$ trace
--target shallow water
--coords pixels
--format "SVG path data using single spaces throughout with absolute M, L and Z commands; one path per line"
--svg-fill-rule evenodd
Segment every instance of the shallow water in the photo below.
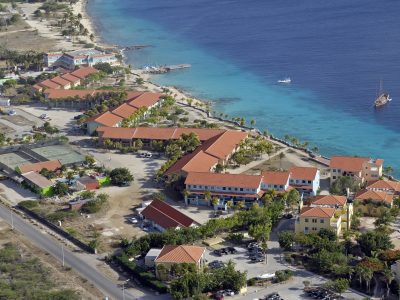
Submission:
M 154 47 L 127 53 L 128 62 L 139 65 L 191 63 L 193 68 L 162 75 L 155 75 L 152 80 L 163 85 L 174 85 L 186 90 L 200 98 L 213 100 L 217 111 L 233 116 L 244 116 L 246 120 L 255 119 L 260 130 L 267 129 L 275 135 L 282 136 L 288 133 L 317 146 L 324 155 L 341 154 L 382 157 L 400 173 L 400 158 L 398 151 L 400 144 L 400 89 L 398 81 L 400 77 L 400 37 L 398 33 L 400 2 L 394 0 L 389 1 L 356 0 L 318 1 L 314 0 L 292 1 L 187 0 L 183 1 L 169 0 L 140 1 L 136 0 L 90 0 L 89 12 L 95 19 L 104 39 L 108 42 L 121 45 L 150 44 Z M 381 79 L 393 98 L 392 103 L 376 111 L 372 105 Z M 292 77 L 292 84 L 288 86 L 277 85 L 276 81 L 287 76 Z

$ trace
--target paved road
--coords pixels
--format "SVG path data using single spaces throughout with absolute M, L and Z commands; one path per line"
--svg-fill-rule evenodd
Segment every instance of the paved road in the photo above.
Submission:
M 64 249 L 64 254 L 65 264 L 78 272 L 82 276 L 90 281 L 110 299 L 123 299 L 122 291 L 121 287 L 119 287 L 97 270 L 78 257 L 72 252 L 65 248 Z M 20 216 L 13 214 L 13 221 L 15 230 L 16 230 L 28 237 L 32 242 L 62 262 L 62 256 L 61 245 L 51 237 L 41 232 L 23 220 Z M 1 204 L 0 205 L 0 218 L 10 224 L 11 222 L 11 214 L 9 209 Z M 125 299 L 129 300 L 138 299 L 125 290 Z

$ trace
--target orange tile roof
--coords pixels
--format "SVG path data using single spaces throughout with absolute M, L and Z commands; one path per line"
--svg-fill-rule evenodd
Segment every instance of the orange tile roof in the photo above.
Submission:
M 127 100 L 129 101 L 134 99 L 143 94 L 145 92 L 131 91 L 127 91 Z
M 61 87 L 60 85 L 54 82 L 49 79 L 43 81 L 37 84 L 46 88 L 53 89 L 60 89 Z
M 98 70 L 92 67 L 82 67 L 70 73 L 72 75 L 81 79 L 85 79 L 88 75 L 99 72 L 98 71 Z
M 346 171 L 353 172 L 360 172 L 362 169 L 363 163 L 367 162 L 370 158 L 363 157 L 359 157 L 339 156 L 333 156 L 330 161 L 330 168 L 334 168 L 339 169 Z
M 182 134 L 186 134 L 195 133 L 198 137 L 200 141 L 205 141 L 210 139 L 221 134 L 226 131 L 223 129 L 218 129 L 198 128 L 176 128 L 176 129 L 172 137 L 173 139 L 177 139 L 181 137 Z
M 198 185 L 213 186 L 228 187 L 247 188 L 258 189 L 261 183 L 262 177 L 261 175 L 252 175 L 238 174 L 216 173 L 191 172 L 186 176 L 185 184 Z
M 290 172 L 272 171 L 267 171 L 262 173 L 264 183 L 270 185 L 270 184 L 279 185 L 285 185 L 287 184 L 289 180 Z
M 289 171 L 291 174 L 291 178 L 295 179 L 310 180 L 314 180 L 316 177 L 318 170 L 317 168 L 311 167 L 291 167 Z
M 54 83 L 61 85 L 59 86 L 63 87 L 67 86 L 71 84 L 70 81 L 67 80 L 59 76 L 55 76 L 57 77 L 52 78 L 51 81 L 56 82 Z
M 205 248 L 196 246 L 186 245 L 178 245 L 180 246 L 172 245 L 165 245 L 158 256 L 155 260 L 156 263 L 193 263 L 197 264 L 205 252 Z
M 114 114 L 119 116 L 123 118 L 128 118 L 134 114 L 137 110 L 137 108 L 131 106 L 125 103 L 112 110 L 110 111 Z
M 160 97 L 163 95 L 159 93 L 144 92 L 136 97 L 128 103 L 128 104 L 137 108 L 146 107 L 150 107 L 160 101 Z
M 213 156 L 207 154 L 200 150 L 189 154 L 184 156 L 168 169 L 164 174 L 167 175 L 178 172 L 183 171 L 187 173 L 192 172 L 209 172 L 218 163 L 218 159 Z
M 36 85 L 33 85 L 33 88 L 38 91 L 39 91 L 39 92 L 43 90 L 43 87 L 38 84 L 34 84 Z
M 359 192 L 358 192 L 353 200 L 358 201 L 362 201 L 371 199 L 371 200 L 383 202 L 387 203 L 391 205 L 393 202 L 394 195 L 386 192 L 380 191 L 367 190 L 363 190 Z
M 97 129 L 98 135 L 104 139 L 115 139 L 128 140 L 132 140 L 133 138 L 134 133 L 134 129 L 132 128 L 108 127 L 98 127 Z
M 51 160 L 49 161 L 39 162 L 31 164 L 25 164 L 18 167 L 21 172 L 22 173 L 26 173 L 31 171 L 35 171 L 39 172 L 44 168 L 50 171 L 55 171 L 60 168 L 61 168 L 62 165 L 59 160 Z
M 87 96 L 92 96 L 99 93 L 108 93 L 111 91 L 105 90 L 70 90 L 52 89 L 48 89 L 43 93 L 45 93 L 48 99 L 52 100 L 68 98 L 78 98 L 82 100 Z
M 387 180 L 380 180 L 369 183 L 366 188 L 367 189 L 386 190 L 391 190 L 395 192 L 400 192 L 400 182 L 393 181 Z
M 314 205 L 323 205 L 334 206 L 336 205 L 343 206 L 346 204 L 347 200 L 348 199 L 344 196 L 330 195 L 319 195 L 321 196 L 317 196 L 312 200 L 311 204 Z
M 120 123 L 120 122 L 124 119 L 108 111 L 106 112 L 101 114 L 97 116 L 93 119 L 91 121 L 98 123 L 105 126 L 112 127 L 113 127 Z
M 219 136 L 215 138 L 210 145 L 203 144 L 202 148 L 204 152 L 220 159 L 226 159 L 232 154 L 233 150 L 237 148 L 242 140 L 244 140 L 248 135 L 248 133 L 240 131 L 226 131 Z
M 161 128 L 141 127 L 136 127 L 134 133 L 134 138 L 137 139 L 141 139 L 160 140 L 171 140 L 174 132 L 176 128 Z
M 64 79 L 74 84 L 79 83 L 81 79 L 69 73 L 67 73 L 63 75 L 60 76 Z
M 321 207 L 303 207 L 300 213 L 300 216 L 303 217 L 312 217 L 327 218 L 331 219 L 335 212 L 335 209 L 333 208 Z

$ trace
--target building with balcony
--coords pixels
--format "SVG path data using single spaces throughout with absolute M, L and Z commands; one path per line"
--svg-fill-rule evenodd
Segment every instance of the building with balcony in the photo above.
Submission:
M 330 159 L 330 180 L 331 184 L 339 178 L 343 176 L 348 176 L 353 178 L 361 183 L 367 182 L 374 181 L 378 180 L 383 174 L 383 159 L 373 159 L 365 157 L 334 156 Z
M 400 195 L 400 182 L 388 180 L 377 180 L 379 181 L 374 181 L 367 184 L 366 188 L 367 190 L 384 192 L 397 195 Z
M 316 196 L 320 187 L 320 172 L 317 168 L 311 167 L 293 167 L 289 170 L 290 174 L 290 185 L 296 189 L 303 197 L 307 197 Z
M 278 192 L 284 192 L 289 190 L 289 184 L 290 172 L 270 171 L 265 171 L 267 172 L 262 172 L 263 179 L 261 183 L 261 188 L 264 190 L 274 190 Z
M 216 197 L 219 202 L 216 206 L 224 208 L 228 201 L 233 201 L 233 204 L 243 201 L 249 206 L 260 199 L 265 192 L 261 189 L 261 184 L 263 179 L 262 175 L 227 174 L 212 173 L 204 172 L 189 172 L 186 178 L 185 185 L 187 194 L 185 197 L 185 204 L 203 205 L 210 206 L 212 198 Z M 205 197 L 208 193 L 209 198 Z
M 340 215 L 335 214 L 336 210 L 335 208 L 327 207 L 303 207 L 300 213 L 295 222 L 295 232 L 307 234 L 312 233 L 318 233 L 322 228 L 326 229 L 331 230 L 335 232 L 338 237 L 341 233 L 341 226 L 342 220 Z

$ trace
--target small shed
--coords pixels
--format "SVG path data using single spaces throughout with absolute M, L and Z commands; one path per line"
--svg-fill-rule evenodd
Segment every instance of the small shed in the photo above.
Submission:
M 151 248 L 147 254 L 146 253 L 145 260 L 145 265 L 148 267 L 154 267 L 155 265 L 155 263 L 154 262 L 161 252 L 162 249 L 158 249 L 154 248 L 152 250 Z
M 100 184 L 97 179 L 90 176 L 84 176 L 78 179 L 77 179 L 72 188 L 77 191 L 88 190 L 93 190 L 98 189 L 100 188 Z

